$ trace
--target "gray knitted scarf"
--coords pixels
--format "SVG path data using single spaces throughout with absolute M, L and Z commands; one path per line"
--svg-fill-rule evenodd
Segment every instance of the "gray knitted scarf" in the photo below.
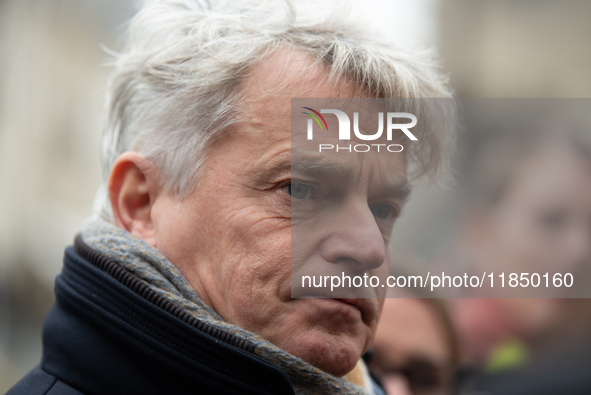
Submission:
M 282 369 L 290 378 L 297 394 L 367 394 L 363 389 L 343 379 L 331 375 L 313 366 L 277 347 L 255 334 L 226 322 L 200 299 L 192 287 L 176 268 L 156 249 L 125 231 L 105 221 L 97 221 L 86 225 L 81 234 L 83 241 L 92 248 L 102 253 L 125 268 L 144 282 L 156 292 L 167 298 L 179 307 L 196 318 L 224 331 L 256 344 L 255 353 L 259 356 Z

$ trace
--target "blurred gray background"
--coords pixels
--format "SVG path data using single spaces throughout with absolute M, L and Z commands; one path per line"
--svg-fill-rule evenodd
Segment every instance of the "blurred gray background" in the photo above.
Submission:
M 118 36 L 124 31 L 124 23 L 138 9 L 132 0 L 0 0 L 0 394 L 4 392 L 39 362 L 41 351 L 41 327 L 43 319 L 53 302 L 53 280 L 60 269 L 64 246 L 69 245 L 90 210 L 100 179 L 99 154 L 104 88 L 109 69 L 103 65 L 108 56 L 100 47 L 119 48 Z M 394 40 L 410 46 L 434 47 L 443 59 L 443 69 L 449 72 L 457 97 L 591 97 L 591 25 L 587 22 L 591 11 L 591 2 L 583 0 L 351 0 L 352 12 Z M 427 193 L 416 193 L 398 225 L 397 248 L 417 260 L 426 260 L 446 245 L 453 207 L 458 204 L 453 195 L 431 191 Z

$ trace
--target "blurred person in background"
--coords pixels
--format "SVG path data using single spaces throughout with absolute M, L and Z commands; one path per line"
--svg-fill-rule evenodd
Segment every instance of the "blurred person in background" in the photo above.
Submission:
M 384 305 L 371 350 L 367 357 L 370 370 L 382 385 L 388 395 L 444 395 L 451 394 L 453 390 L 453 381 L 459 358 L 459 347 L 457 335 L 447 308 L 441 299 L 423 298 L 411 298 L 412 295 L 391 294 L 384 300 Z
M 290 278 L 291 202 L 307 197 L 305 185 L 291 180 L 290 99 L 297 97 L 342 97 L 393 98 L 452 97 L 446 79 L 429 58 L 395 48 L 339 18 L 299 22 L 292 2 L 217 2 L 149 0 L 130 23 L 126 48 L 116 58 L 108 89 L 107 122 L 103 144 L 104 180 L 97 196 L 97 214 L 66 251 L 62 271 L 55 284 L 56 301 L 43 326 L 43 360 L 8 394 L 156 394 L 319 393 L 362 394 L 377 391 L 359 360 L 372 341 L 383 300 L 377 292 L 368 299 L 291 298 Z M 379 159 L 369 154 L 359 167 L 349 161 L 340 165 L 358 184 L 348 184 L 346 212 L 355 221 L 336 228 L 326 242 L 309 253 L 318 263 L 330 266 L 352 263 L 374 268 L 385 265 L 387 253 L 384 221 L 390 229 L 405 199 L 398 193 L 374 214 L 376 182 L 371 164 Z M 415 147 L 401 155 L 387 156 L 388 177 L 396 179 L 398 189 L 407 192 L 407 164 L 418 175 L 445 176 L 453 133 L 428 124 Z M 362 374 L 349 376 L 358 368 Z M 446 119 L 435 117 L 438 125 Z
M 467 210 L 463 235 L 466 260 L 476 266 L 507 272 L 570 272 L 582 284 L 591 263 L 591 148 L 586 140 L 587 134 L 580 138 L 574 133 L 524 133 L 501 137 L 488 144 L 480 156 L 474 172 L 471 204 Z M 458 299 L 455 304 L 455 318 L 469 365 L 477 367 L 487 373 L 464 383 L 465 393 L 508 394 L 559 394 L 591 393 L 591 359 L 588 355 L 591 343 L 590 304 L 587 299 Z

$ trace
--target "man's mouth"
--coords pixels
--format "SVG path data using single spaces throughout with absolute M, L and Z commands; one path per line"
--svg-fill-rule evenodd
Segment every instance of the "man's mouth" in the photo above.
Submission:
M 355 298 L 336 298 L 335 300 L 352 306 L 356 308 L 361 312 L 362 316 L 362 320 L 367 323 L 372 322 L 377 313 L 377 309 L 375 299 Z
M 311 299 L 318 299 L 331 300 L 340 303 L 348 305 L 358 310 L 361 314 L 361 318 L 364 323 L 369 324 L 374 320 L 377 315 L 378 311 L 378 304 L 375 298 L 332 298 L 322 295 L 313 295 L 309 294 L 304 296 L 304 298 Z

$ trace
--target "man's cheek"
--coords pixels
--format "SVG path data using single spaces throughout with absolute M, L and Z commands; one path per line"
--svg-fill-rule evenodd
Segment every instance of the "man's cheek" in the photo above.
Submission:
M 284 312 L 284 307 L 278 295 L 281 289 L 282 275 L 269 266 L 265 268 L 254 265 L 236 274 L 240 277 L 240 280 L 232 283 L 232 294 L 229 301 L 236 321 L 235 322 L 247 329 L 262 334 L 265 329 L 277 321 Z

